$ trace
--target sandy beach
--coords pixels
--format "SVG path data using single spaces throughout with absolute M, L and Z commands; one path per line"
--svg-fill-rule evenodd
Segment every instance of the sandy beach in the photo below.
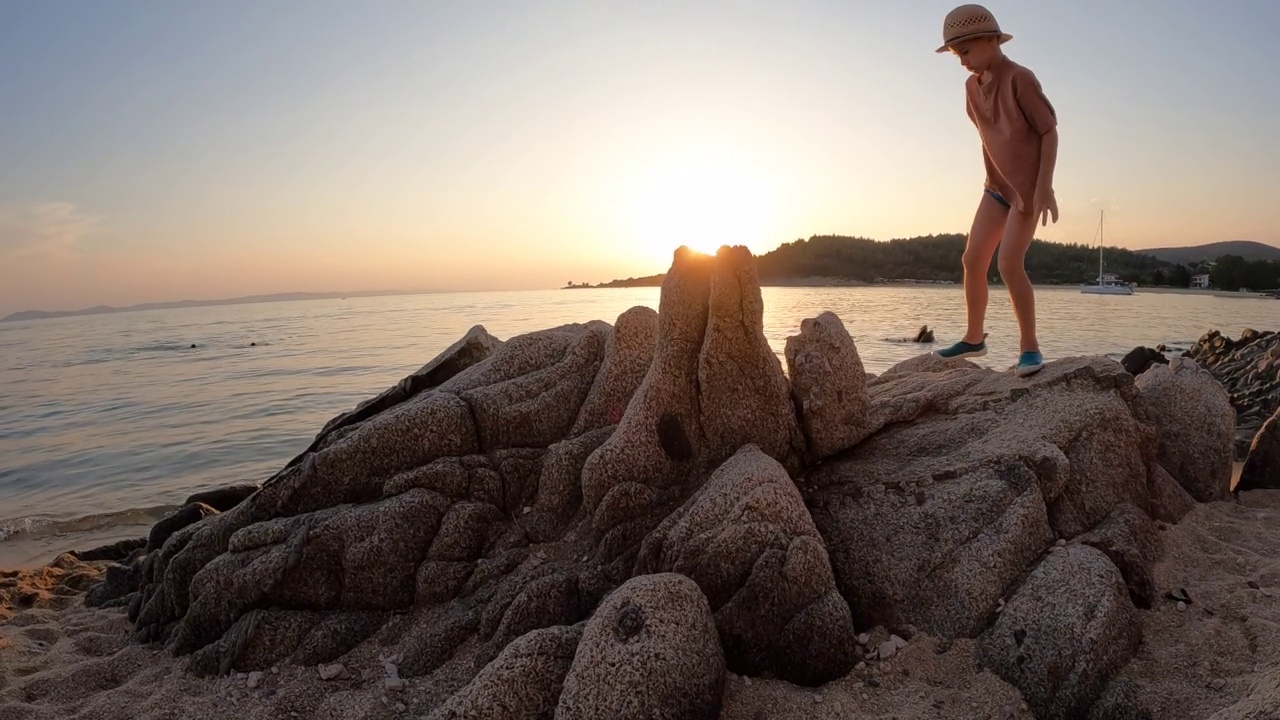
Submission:
M 102 566 L 62 558 L 47 568 L 0 574 L 0 717 L 17 720 L 76 718 L 80 720 L 140 719 L 379 718 L 420 717 L 440 701 L 438 691 L 415 679 L 402 692 L 388 693 L 381 681 L 376 648 L 361 646 L 348 657 L 349 679 L 322 681 L 316 667 L 283 666 L 260 674 L 201 679 L 185 672 L 187 658 L 173 658 L 163 648 L 134 645 L 129 639 L 133 629 L 121 609 L 94 610 L 83 606 L 83 591 L 102 573 Z M 1280 491 L 1256 491 L 1232 500 L 1198 506 L 1176 526 L 1160 525 L 1164 556 L 1153 572 L 1161 593 L 1183 588 L 1192 601 L 1183 612 L 1167 597 L 1152 610 L 1143 612 L 1143 645 L 1122 674 L 1156 718 L 1203 719 L 1247 698 L 1256 684 L 1265 693 L 1280 665 L 1280 507 Z M 722 717 L 731 720 L 763 718 L 1031 718 L 1016 690 L 975 665 L 972 640 L 947 645 L 918 634 L 892 659 L 872 673 L 861 669 L 818 689 L 804 689 L 779 681 L 730 675 L 724 694 Z

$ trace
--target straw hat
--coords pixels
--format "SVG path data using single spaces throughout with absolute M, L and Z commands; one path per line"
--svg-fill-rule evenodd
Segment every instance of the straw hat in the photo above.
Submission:
M 945 17 L 943 25 L 943 34 L 944 44 L 935 51 L 941 53 L 947 52 L 951 46 L 961 41 L 984 36 L 999 36 L 1002 45 L 1013 37 L 1002 31 L 993 14 L 982 5 L 974 4 L 966 4 L 955 8 Z

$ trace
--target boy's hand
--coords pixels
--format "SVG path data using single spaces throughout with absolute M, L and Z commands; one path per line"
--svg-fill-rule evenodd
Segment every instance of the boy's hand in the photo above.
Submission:
M 1059 212 L 1054 193 L 1051 187 L 1037 188 L 1034 199 L 1035 216 L 1039 219 L 1042 226 L 1046 226 L 1050 215 L 1054 223 L 1058 222 Z

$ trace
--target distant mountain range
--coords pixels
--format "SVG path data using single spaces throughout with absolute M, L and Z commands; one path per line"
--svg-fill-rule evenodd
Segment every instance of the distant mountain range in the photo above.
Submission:
M 32 310 L 17 312 L 0 319 L 0 322 L 10 322 L 139 311 L 147 310 L 204 307 L 226 305 L 326 299 L 353 297 L 373 297 L 406 294 L 414 294 L 407 291 L 365 291 L 345 293 L 308 293 L 302 292 L 249 296 L 226 299 L 208 300 L 189 300 L 155 303 L 146 303 L 120 307 L 102 305 L 73 311 L 48 311 Z
M 1280 260 L 1280 247 L 1253 241 L 1226 241 L 1186 247 L 1172 247 L 1135 250 L 1136 252 L 1148 254 L 1166 262 L 1177 264 L 1188 264 L 1215 260 L 1224 255 L 1237 255 L 1248 261 L 1264 260 L 1271 261 Z

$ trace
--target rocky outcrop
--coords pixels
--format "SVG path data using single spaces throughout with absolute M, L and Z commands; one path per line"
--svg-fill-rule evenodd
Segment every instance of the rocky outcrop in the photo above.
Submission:
M 1237 414 L 1236 456 L 1239 460 L 1244 458 L 1254 435 L 1266 419 L 1280 409 L 1280 333 L 1245 329 L 1239 338 L 1234 340 L 1214 330 L 1201 337 L 1184 355 L 1193 359 L 1212 373 L 1224 387 Z
M 1136 407 L 1140 415 L 1157 426 L 1159 435 L 1157 457 L 1161 465 L 1197 500 L 1205 502 L 1223 499 L 1228 495 L 1233 471 L 1233 447 L 1236 417 L 1222 386 L 1209 372 L 1182 358 L 1177 358 L 1167 366 L 1154 367 L 1137 378 L 1139 393 Z
M 1135 615 L 1155 597 L 1150 568 L 1160 551 L 1152 521 L 1177 522 L 1218 478 L 1218 459 L 1230 444 L 1216 425 L 1166 404 L 1193 395 L 1220 416 L 1225 400 L 1186 368 L 1147 370 L 1138 382 L 1115 361 L 1094 357 L 1058 359 L 1030 378 L 924 354 L 870 378 L 843 323 L 830 312 L 805 321 L 786 347 L 787 375 L 764 337 L 761 295 L 749 252 L 724 247 L 714 258 L 679 249 L 664 280 L 658 312 L 634 307 L 614 320 L 567 325 L 497 341 L 479 327 L 401 384 L 327 424 L 309 449 L 263 483 L 179 527 L 166 527 L 102 587 L 104 602 L 127 604 L 137 642 L 162 643 L 199 675 L 336 663 L 388 653 L 398 656 L 395 680 L 418 679 L 434 693 L 422 712 L 433 718 L 717 717 L 727 671 L 815 687 L 848 674 L 863 657 L 855 630 L 981 639 L 986 665 L 1018 687 L 1042 716 L 1087 711 L 1130 654 Z

